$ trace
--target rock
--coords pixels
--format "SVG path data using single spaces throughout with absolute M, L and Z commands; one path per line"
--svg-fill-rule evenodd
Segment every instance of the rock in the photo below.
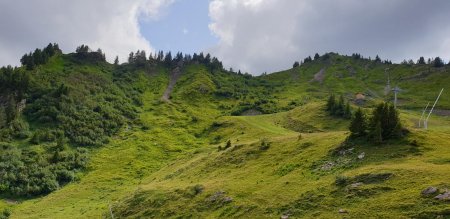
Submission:
M 438 191 L 436 187 L 433 187 L 431 186 L 427 188 L 423 190 L 422 190 L 421 194 L 425 196 L 433 194 L 437 192 Z
M 364 184 L 361 182 L 357 182 L 350 185 L 351 188 L 356 188 Z
M 223 200 L 224 203 L 228 203 L 233 201 L 233 198 L 231 197 L 225 197 Z
M 329 162 L 330 161 L 326 162 L 326 163 L 322 165 L 320 169 L 323 170 L 328 171 L 326 170 L 331 170 L 334 166 L 335 164 L 333 162 Z
M 281 215 L 280 219 L 288 219 L 290 217 L 287 215 Z
M 348 213 L 348 211 L 344 209 L 339 209 L 338 213 L 339 212 L 341 214 Z
M 446 191 L 448 192 L 446 192 L 438 195 L 434 198 L 442 201 L 449 201 L 450 199 L 450 192 Z
M 362 153 L 358 155 L 358 159 L 363 159 L 365 156 L 365 152 L 362 152 Z

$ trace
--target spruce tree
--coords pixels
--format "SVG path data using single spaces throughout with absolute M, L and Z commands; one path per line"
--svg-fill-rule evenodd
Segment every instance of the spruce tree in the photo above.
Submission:
M 5 110 L 6 118 L 6 123 L 9 124 L 11 122 L 16 119 L 17 115 L 17 111 L 15 98 L 14 97 L 10 97 L 8 100 L 8 102 Z
M 334 115 L 340 116 L 344 116 L 345 108 L 345 104 L 343 95 L 340 95 L 339 101 L 338 102 L 336 106 L 335 107 L 334 111 Z
M 0 106 L 0 129 L 5 127 L 6 125 L 6 117 L 4 108 Z
M 350 119 L 352 115 L 350 105 L 348 101 L 347 101 L 345 105 L 344 116 L 343 114 L 344 118 L 349 119 Z
M 329 97 L 328 102 L 327 100 L 326 110 L 330 112 L 332 112 L 333 108 L 334 109 L 336 102 L 335 95 L 333 94 L 332 93 Z
M 314 56 L 314 60 L 318 60 L 320 57 L 320 56 L 317 52 Z
M 349 131 L 350 129 L 351 135 L 352 136 L 357 137 L 361 137 L 366 135 L 366 133 L 367 125 L 365 116 L 360 107 L 356 112 L 350 124 Z
M 373 139 L 374 137 L 375 142 L 380 143 L 384 142 L 383 141 L 382 132 L 381 122 L 379 121 L 377 121 L 374 128 Z
M 114 65 L 118 65 L 119 64 L 119 60 L 117 55 L 114 61 Z
M 402 128 L 398 112 L 393 105 L 386 103 L 381 103 L 373 110 L 373 114 L 369 124 L 369 136 L 378 142 L 389 139 L 401 137 L 401 130 Z

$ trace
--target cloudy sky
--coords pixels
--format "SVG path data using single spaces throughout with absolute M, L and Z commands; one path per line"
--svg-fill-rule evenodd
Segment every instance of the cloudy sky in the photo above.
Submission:
M 203 51 L 208 52 L 220 58 L 226 67 L 231 67 L 257 75 L 263 72 L 271 72 L 289 68 L 294 61 L 302 59 L 317 52 L 321 54 L 332 51 L 347 55 L 356 52 L 373 57 L 378 54 L 383 58 L 399 62 L 405 59 L 416 59 L 420 56 L 431 57 L 440 56 L 447 62 L 450 58 L 450 0 L 433 0 L 429 1 L 415 0 L 95 0 L 42 0 L 38 1 L 20 0 L 0 0 L 0 65 L 18 65 L 20 57 L 25 53 L 37 47 L 42 48 L 50 42 L 57 42 L 64 52 L 73 52 L 78 45 L 86 44 L 95 49 L 102 48 L 110 61 L 117 55 L 124 61 L 130 51 L 145 50 L 149 53 L 156 50 L 190 53 Z

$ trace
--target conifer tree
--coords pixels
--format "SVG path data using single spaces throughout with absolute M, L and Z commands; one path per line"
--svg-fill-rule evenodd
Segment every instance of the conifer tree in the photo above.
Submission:
M 417 64 L 424 65 L 426 64 L 424 57 L 420 57 L 418 61 L 417 60 Z
M 114 61 L 114 65 L 118 65 L 119 64 L 119 60 L 117 55 Z
M 366 133 L 367 125 L 365 116 L 360 107 L 356 112 L 350 124 L 349 131 L 350 129 L 351 135 L 352 136 L 357 137 L 361 137 L 366 135 Z
M 318 60 L 320 57 L 320 56 L 317 52 L 314 56 L 314 60 Z
M 327 100 L 326 110 L 330 112 L 334 109 L 336 102 L 335 95 L 333 94 L 332 93 L 329 97 L 328 102 Z
M 344 118 L 349 119 L 350 119 L 352 115 L 350 105 L 348 101 L 347 101 L 345 105 L 344 116 L 343 114 Z
M 6 117 L 5 113 L 4 108 L 0 106 L 0 129 L 6 126 Z

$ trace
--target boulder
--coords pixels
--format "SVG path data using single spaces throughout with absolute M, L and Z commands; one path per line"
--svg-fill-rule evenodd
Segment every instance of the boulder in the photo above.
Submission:
M 430 187 L 425 188 L 427 189 L 422 190 L 421 194 L 424 196 L 430 195 L 435 193 L 439 190 L 435 187 L 430 186 Z
M 447 192 L 440 194 L 435 197 L 435 199 L 443 201 L 450 201 L 450 192 L 447 191 Z
M 365 156 L 365 152 L 362 152 L 362 153 L 358 155 L 358 159 L 363 159 Z
M 355 182 L 357 183 L 353 183 L 349 186 L 352 188 L 358 188 L 358 187 L 363 185 L 363 183 L 361 182 Z
M 339 209 L 338 213 L 339 212 L 341 214 L 348 213 L 348 211 L 344 209 Z

